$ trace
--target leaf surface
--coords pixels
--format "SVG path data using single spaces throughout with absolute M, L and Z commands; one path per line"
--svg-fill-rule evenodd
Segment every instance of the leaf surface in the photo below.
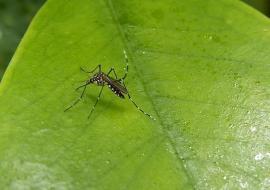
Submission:
M 93 1 L 87 0 L 50 0 L 43 7 L 33 21 L 19 47 L 1 83 L 0 96 L 0 185 L 1 189 L 203 189 L 270 189 L 270 152 L 269 148 L 270 122 L 270 66 L 270 23 L 268 19 L 240 2 L 232 0 L 181 1 L 173 0 L 164 1 L 118 0 Z M 121 99 L 114 95 L 108 88 L 104 88 L 100 101 L 89 121 L 87 117 L 97 97 L 100 87 L 93 85 L 88 87 L 86 95 L 81 102 L 67 112 L 63 110 L 80 96 L 81 91 L 75 93 L 74 89 L 82 84 L 90 76 L 80 71 L 81 66 L 89 70 L 101 63 L 104 73 L 114 66 L 118 76 L 124 76 L 125 60 L 122 50 L 126 50 L 129 58 L 129 72 L 125 83 L 132 97 L 142 109 L 154 116 L 157 120 L 153 121 L 138 111 L 128 99 Z

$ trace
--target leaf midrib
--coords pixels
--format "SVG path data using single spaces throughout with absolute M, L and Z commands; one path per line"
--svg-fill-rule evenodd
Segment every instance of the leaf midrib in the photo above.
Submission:
M 161 127 L 162 131 L 173 150 L 173 153 L 177 160 L 180 164 L 181 168 L 176 167 L 179 170 L 183 170 L 188 180 L 188 184 L 194 189 L 195 189 L 194 179 L 193 178 L 184 165 L 184 161 L 177 150 L 175 143 L 171 137 L 170 132 L 167 128 L 166 123 L 165 125 L 163 121 L 161 118 L 153 101 L 150 97 L 150 95 L 146 87 L 145 82 L 141 76 L 140 75 L 135 65 L 134 64 L 134 68 L 136 75 L 141 83 L 144 91 L 157 117 L 157 121 L 158 121 Z M 128 43 L 128 41 L 123 30 L 116 13 L 115 9 L 111 0 L 104 0 L 104 2 L 106 6 L 109 11 L 110 15 L 111 16 L 119 34 L 126 51 L 128 55 L 132 55 L 132 51 L 133 52 L 131 47 Z

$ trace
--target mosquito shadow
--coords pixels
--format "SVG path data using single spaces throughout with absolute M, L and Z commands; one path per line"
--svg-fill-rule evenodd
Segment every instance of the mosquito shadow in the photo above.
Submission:
M 104 99 L 101 97 L 97 106 L 99 107 L 103 107 L 103 109 L 107 109 L 110 108 L 108 109 L 118 110 L 119 112 L 123 111 L 123 107 L 118 105 L 111 101 Z M 97 100 L 97 96 L 91 94 L 87 94 L 85 97 L 85 100 L 87 100 L 87 104 L 92 103 L 94 106 L 95 101 Z M 123 98 L 123 104 L 125 100 Z M 117 98 L 119 99 L 119 97 L 114 97 Z

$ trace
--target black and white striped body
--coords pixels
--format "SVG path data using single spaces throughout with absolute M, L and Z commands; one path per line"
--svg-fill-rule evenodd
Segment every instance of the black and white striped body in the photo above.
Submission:
M 102 72 L 96 74 L 87 82 L 97 84 L 98 86 L 102 86 L 107 85 L 112 92 L 116 95 L 121 98 L 125 98 L 124 94 L 127 94 L 128 92 L 126 88 L 125 88 L 121 82 L 121 80 L 118 80 L 111 77 Z

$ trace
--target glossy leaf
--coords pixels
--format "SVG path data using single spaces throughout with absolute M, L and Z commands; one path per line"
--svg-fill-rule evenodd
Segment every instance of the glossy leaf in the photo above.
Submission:
M 269 148 L 270 122 L 270 71 L 269 65 L 270 23 L 268 19 L 242 3 L 234 0 L 147 1 L 129 0 L 100 1 L 80 0 L 50 0 L 45 4 L 32 23 L 18 49 L 1 83 L 0 102 L 0 189 L 203 189 L 266 189 L 270 187 L 270 152 Z M 87 117 L 101 87 L 93 85 L 89 87 L 83 101 L 67 112 L 63 112 L 81 93 L 73 90 L 90 77 L 79 70 L 80 66 L 90 70 L 100 63 L 105 73 L 113 66 L 120 77 L 124 74 L 125 64 L 123 50 L 127 51 L 130 66 L 126 84 L 129 91 L 138 105 L 158 119 L 154 122 L 138 111 L 128 99 L 120 99 L 106 87 L 90 120 Z

